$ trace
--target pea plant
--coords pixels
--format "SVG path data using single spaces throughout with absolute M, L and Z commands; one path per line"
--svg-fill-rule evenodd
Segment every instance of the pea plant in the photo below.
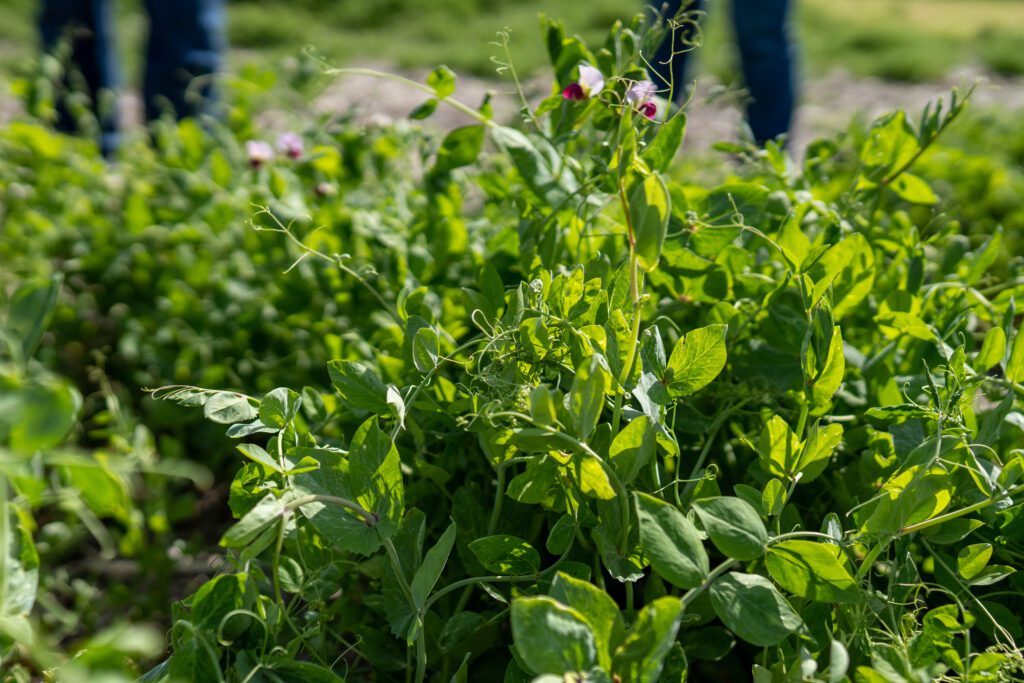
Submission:
M 401 240 L 342 221 L 313 225 L 275 199 L 257 208 L 252 223 L 315 273 L 344 280 L 360 334 L 341 337 L 319 385 L 279 387 L 261 394 L 177 384 L 154 390 L 152 397 L 198 409 L 236 441 L 239 459 L 228 502 L 235 521 L 219 540 L 226 556 L 222 571 L 173 608 L 169 654 L 143 681 L 656 681 L 719 680 L 863 682 L 1020 679 L 1021 518 L 1024 338 L 1017 329 L 1016 280 L 994 281 L 988 269 L 1000 255 L 1000 235 L 970 243 L 915 166 L 966 105 L 956 92 L 913 118 L 901 111 L 877 119 L 863 137 L 814 142 L 798 166 L 780 145 L 728 147 L 744 163 L 726 182 L 707 188 L 673 168 L 688 120 L 648 78 L 644 60 L 663 32 L 642 18 L 613 27 L 603 45 L 590 47 L 547 19 L 543 27 L 553 70 L 552 94 L 533 106 L 522 97 L 522 127 L 500 126 L 486 101 L 477 108 L 455 99 L 456 76 L 440 67 L 422 84 L 380 73 L 389 83 L 425 92 L 414 119 L 449 105 L 469 122 L 444 136 L 374 225 L 401 221 Z M 522 95 L 511 56 L 499 65 Z

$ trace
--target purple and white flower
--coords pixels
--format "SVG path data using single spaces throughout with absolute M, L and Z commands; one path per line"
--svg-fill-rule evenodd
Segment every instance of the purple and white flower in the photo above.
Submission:
M 293 132 L 287 132 L 280 135 L 277 141 L 277 147 L 280 152 L 293 160 L 299 159 L 304 154 L 304 147 L 302 138 L 297 134 Z
M 603 74 L 596 68 L 584 63 L 579 65 L 579 77 L 578 81 L 571 84 L 564 89 L 562 94 L 565 99 L 580 101 L 597 96 L 604 88 L 605 84 Z
M 274 159 L 274 148 L 268 143 L 261 140 L 248 140 L 245 145 L 250 164 L 253 168 L 257 169 L 262 167 Z
M 657 88 L 655 84 L 648 80 L 644 80 L 635 82 L 628 87 L 625 97 L 626 101 L 642 114 L 649 119 L 654 119 L 657 113 L 657 106 L 653 100 L 657 92 Z

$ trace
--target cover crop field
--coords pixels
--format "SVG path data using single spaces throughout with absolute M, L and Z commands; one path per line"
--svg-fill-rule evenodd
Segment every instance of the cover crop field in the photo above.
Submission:
M 227 80 L 224 120 L 170 122 L 130 138 L 114 164 L 104 161 L 92 140 L 52 132 L 51 70 L 18 83 L 26 112 L 0 128 L 0 669 L 4 681 L 407 682 L 521 681 L 619 683 L 702 681 L 913 683 L 1023 680 L 1024 542 L 1024 337 L 1014 298 L 1024 292 L 1024 124 L 997 112 L 971 112 L 970 93 L 954 92 L 919 112 L 896 111 L 795 150 L 725 142 L 714 156 L 680 159 L 686 111 L 653 117 L 641 57 L 659 43 L 662 30 L 636 17 L 589 44 L 544 19 L 551 95 L 534 104 L 524 94 L 503 32 L 502 71 L 524 107 L 516 126 L 496 121 L 490 101 L 462 102 L 455 73 L 440 66 L 422 83 L 380 72 L 381 85 L 423 94 L 410 120 L 373 124 L 336 112 L 316 115 L 298 104 L 315 79 L 367 74 L 308 60 L 281 74 L 249 67 Z M 420 124 L 440 108 L 455 109 L 465 124 L 445 132 Z

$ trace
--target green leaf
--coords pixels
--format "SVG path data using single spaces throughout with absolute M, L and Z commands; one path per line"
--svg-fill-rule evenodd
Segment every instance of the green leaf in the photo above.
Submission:
M 284 471 L 279 463 L 264 449 L 256 444 L 243 443 L 236 446 L 237 450 L 241 452 L 246 457 L 262 465 L 271 471 L 280 473 Z
M 282 387 L 277 388 L 266 394 L 260 403 L 258 413 L 259 420 L 266 426 L 278 429 L 284 429 L 294 418 L 301 405 L 302 399 L 298 393 L 290 389 Z
M 29 454 L 60 445 L 76 423 L 82 404 L 82 396 L 70 383 L 60 377 L 45 374 L 32 377 L 24 386 L 8 391 L 5 385 L 0 396 L 0 443 L 4 431 L 8 430 L 9 445 L 15 452 Z
M 230 612 L 242 607 L 245 590 L 245 574 L 239 573 L 218 576 L 202 585 L 193 598 L 191 607 L 192 621 L 198 628 L 207 630 L 216 631 L 224 617 Z
M 475 632 L 484 626 L 486 620 L 483 615 L 473 612 L 458 612 L 448 619 L 438 638 L 438 643 L 442 651 L 448 653 L 473 636 Z
M 430 98 L 419 105 L 409 114 L 409 118 L 415 120 L 422 120 L 428 118 L 437 108 L 439 101 L 435 98 Z
M 577 436 L 585 442 L 594 431 L 604 406 L 605 394 L 610 387 L 611 377 L 603 357 L 595 354 L 581 364 L 577 370 L 569 396 L 568 406 L 572 417 L 573 426 Z
M 748 503 L 737 497 L 711 497 L 695 501 L 694 509 L 716 547 L 725 555 L 732 558 L 745 561 L 756 559 L 762 554 L 768 538 L 763 522 L 755 509 Z
M 454 72 L 445 65 L 441 65 L 430 73 L 426 80 L 426 84 L 433 89 L 437 98 L 447 98 L 455 92 L 456 82 L 456 76 Z
M 811 391 L 811 398 L 814 406 L 823 406 L 829 402 L 842 383 L 845 370 L 845 361 L 842 338 L 840 328 L 835 326 L 833 332 L 825 361 L 820 372 L 816 376 L 807 378 L 807 384 Z
M 220 542 L 222 546 L 230 548 L 243 548 L 257 538 L 262 532 L 280 519 L 285 515 L 287 499 L 280 498 L 269 492 L 250 510 L 224 534 Z
M 842 683 L 849 668 L 850 658 L 847 649 L 840 641 L 832 640 L 831 643 L 828 669 L 829 677 L 829 683 Z
M 743 640 L 760 647 L 769 647 L 779 643 L 802 624 L 802 620 L 772 584 L 762 576 L 733 572 L 719 578 L 710 586 L 710 598 L 715 613 L 730 630 Z
M 429 327 L 423 327 L 418 329 L 413 339 L 412 348 L 413 364 L 419 372 L 426 373 L 436 368 L 439 356 L 439 343 L 438 336 L 435 330 Z
M 9 330 L 21 344 L 21 359 L 26 360 L 33 356 L 54 314 L 63 279 L 62 275 L 54 274 L 49 279 L 26 282 L 16 289 L 11 298 L 6 324 Z
M 824 471 L 836 447 L 841 443 L 843 435 L 843 428 L 840 424 L 834 423 L 823 427 L 816 425 L 811 429 L 807 439 L 801 447 L 796 469 L 801 475 L 800 483 L 806 483 L 814 480 Z
M 657 268 L 666 235 L 671 208 L 671 199 L 665 182 L 659 173 L 652 173 L 633 188 L 629 196 L 628 211 L 635 241 L 635 249 L 638 263 L 643 270 L 649 272 Z
M 493 141 L 509 155 L 522 180 L 534 195 L 549 206 L 556 207 L 577 191 L 579 187 L 570 167 L 548 141 L 537 138 L 532 138 L 513 128 L 502 126 L 489 128 Z
M 675 597 L 661 597 L 644 606 L 638 613 L 627 637 L 614 653 L 614 663 L 612 668 L 619 680 L 640 683 L 656 683 L 659 679 L 665 659 L 673 645 L 683 616 L 683 607 L 680 599 Z
M 611 480 L 602 463 L 592 454 L 585 452 L 580 452 L 574 456 L 569 466 L 582 492 L 586 495 L 602 500 L 611 500 L 617 496 Z
M 428 550 L 421 565 L 417 570 L 411 583 L 411 589 L 414 605 L 417 610 L 422 610 L 426 600 L 440 576 L 446 564 L 456 537 L 456 527 L 453 521 L 434 546 Z
M 644 151 L 641 156 L 654 171 L 665 172 L 670 166 L 684 138 L 687 124 L 686 114 L 680 111 L 662 125 L 654 139 Z
M 668 362 L 669 376 L 669 392 L 674 397 L 682 397 L 692 394 L 710 383 L 724 368 L 727 358 L 725 341 L 729 326 L 722 324 L 716 324 L 690 331 L 675 344 Z
M 709 574 L 709 561 L 695 526 L 675 507 L 650 495 L 637 492 L 636 497 L 640 526 L 641 546 L 645 555 L 658 575 L 670 583 L 681 588 L 693 588 L 701 584 Z
M 889 185 L 890 189 L 902 199 L 911 203 L 926 205 L 937 204 L 938 198 L 928 183 L 918 176 L 904 172 Z
M 837 603 L 851 603 L 860 600 L 859 588 L 841 560 L 842 552 L 838 545 L 801 540 L 789 540 L 771 546 L 767 551 L 766 567 L 770 575 L 786 590 L 801 597 L 820 602 Z
M 481 151 L 485 137 L 485 130 L 483 125 L 472 125 L 456 128 L 447 134 L 439 147 L 436 160 L 430 172 L 433 175 L 442 175 L 460 167 L 466 166 L 475 162 Z
M 470 549 L 484 568 L 496 574 L 505 575 L 523 575 L 536 573 L 539 569 L 541 559 L 539 553 L 531 544 L 520 538 L 509 535 L 495 535 L 477 539 L 468 544 Z
M 273 678 L 284 683 L 345 683 L 343 678 L 324 666 L 310 662 L 292 660 L 280 657 L 273 657 L 264 667 L 272 672 Z
M 773 415 L 766 424 L 758 440 L 757 448 L 761 465 L 772 475 L 790 480 L 795 476 L 800 456 L 800 442 L 787 423 L 777 415 Z
M 912 128 L 903 111 L 899 110 L 876 121 L 870 130 L 860 155 L 867 179 L 874 183 L 881 181 L 886 174 L 903 167 L 911 161 L 919 146 Z
M 982 346 L 976 357 L 974 365 L 976 370 L 980 372 L 984 372 L 989 370 L 1001 362 L 1005 354 L 1006 348 L 1006 335 L 1004 331 L 1001 327 L 992 327 L 985 336 Z
M 249 398 L 243 395 L 230 392 L 218 392 L 210 397 L 204 405 L 204 416 L 211 421 L 224 424 L 231 424 L 250 421 L 257 417 L 257 409 L 250 403 Z
M 613 440 L 609 450 L 609 459 L 624 484 L 630 484 L 647 464 L 655 457 L 656 445 L 656 428 L 647 416 L 639 416 L 626 425 Z
M 1014 383 L 1018 383 L 1024 380 L 1024 333 L 1018 331 L 1014 336 L 1014 338 L 1009 357 L 1005 366 L 1005 374 L 1007 379 Z
M 0 511 L 0 593 L 0 622 L 5 618 L 20 618 L 29 614 L 35 602 L 38 588 L 40 561 L 31 536 L 19 518 L 15 506 L 6 503 Z M 3 480 L 0 485 L 7 486 L 7 481 Z
M 766 516 L 773 516 L 780 513 L 786 501 L 786 492 L 785 485 L 778 478 L 773 478 L 767 482 L 758 502 L 763 511 Z M 753 508 L 753 501 L 744 499 L 751 503 Z M 737 495 L 740 491 L 737 487 Z
M 964 548 L 958 553 L 957 562 L 957 569 L 960 576 L 967 580 L 973 579 L 981 573 L 985 568 L 992 556 L 993 552 L 993 547 L 988 543 L 981 543 L 968 546 Z
M 616 602 L 606 593 L 589 582 L 571 576 L 563 572 L 558 572 L 552 583 L 550 593 L 551 597 L 563 604 L 578 611 L 587 621 L 595 638 L 595 644 L 598 655 L 598 664 L 603 668 L 611 670 L 612 657 L 611 644 L 621 642 L 625 634 L 625 627 Z
M 335 388 L 344 402 L 356 408 L 366 410 L 378 415 L 387 415 L 391 412 L 386 400 L 387 386 L 369 368 L 357 362 L 341 360 L 333 360 L 328 365 L 329 374 Z
M 404 490 L 398 453 L 389 437 L 379 429 L 376 418 L 370 418 L 355 432 L 347 459 L 338 451 L 320 448 L 294 448 L 289 451 L 296 458 L 310 457 L 321 464 L 317 470 L 293 475 L 292 482 L 297 496 L 312 495 L 330 495 L 352 500 L 379 518 L 374 526 L 352 511 L 337 505 L 318 502 L 303 505 L 300 510 L 326 538 L 346 550 L 365 555 L 371 554 L 379 548 L 383 538 L 390 538 L 400 526 L 404 511 Z
M 519 658 L 535 675 L 587 671 L 596 663 L 597 653 L 595 637 L 585 617 L 578 611 L 562 604 L 549 596 L 516 598 L 511 605 L 511 625 L 514 642 Z

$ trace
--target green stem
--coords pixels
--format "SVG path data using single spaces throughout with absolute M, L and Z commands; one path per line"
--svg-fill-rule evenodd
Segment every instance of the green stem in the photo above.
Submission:
M 1024 483 L 1006 490 L 999 494 L 991 498 L 971 505 L 964 508 L 929 519 L 919 523 L 902 528 L 897 534 L 902 536 L 929 528 L 974 512 L 978 511 L 1024 490 Z
M 497 468 L 497 479 L 494 502 L 492 508 L 492 512 L 488 523 L 487 532 L 488 537 L 494 535 L 501 512 L 502 508 L 505 486 L 507 461 L 500 464 Z
M 684 611 L 690 604 L 720 576 L 725 573 L 734 566 L 738 564 L 738 560 L 731 559 L 717 566 L 700 585 L 687 591 L 682 598 L 682 603 Z
M 555 571 L 568 556 L 573 547 L 572 539 L 567 548 L 551 566 L 535 574 L 515 575 L 497 575 L 478 577 L 471 577 L 454 582 L 435 592 L 427 599 L 422 610 L 424 614 L 440 599 L 450 593 L 461 588 L 481 583 L 515 583 L 523 581 L 534 581 Z
M 289 502 L 286 507 L 287 510 L 293 510 L 307 504 L 317 502 L 327 504 L 335 505 L 354 512 L 363 518 L 364 523 L 369 527 L 375 527 L 379 521 L 379 515 L 369 511 L 353 501 L 340 497 L 323 494 L 313 494 L 295 499 Z
M 794 531 L 777 535 L 770 538 L 766 544 L 770 546 L 783 541 L 794 538 L 821 538 L 835 543 L 838 541 L 833 537 L 820 532 L 808 531 Z
M 713 422 L 708 432 L 708 435 L 697 460 L 694 465 L 688 478 L 689 481 L 684 489 L 681 497 L 685 499 L 697 484 L 696 478 L 706 459 L 713 444 L 718 432 L 730 416 L 751 399 L 743 399 L 728 410 L 720 413 Z M 682 505 L 677 494 L 677 505 Z M 678 485 L 678 474 L 675 481 Z
M 429 86 L 395 74 L 364 68 L 349 67 L 329 69 L 324 72 L 329 75 L 361 75 L 393 81 L 422 92 L 474 119 L 480 123 L 493 128 L 499 125 L 470 107 L 448 96 L 438 97 L 434 89 Z
M 635 231 L 631 221 L 628 202 L 625 193 L 624 184 L 620 178 L 618 185 L 618 193 L 627 229 L 629 255 L 630 295 L 634 310 L 629 349 L 621 375 L 618 379 L 620 390 L 617 395 L 613 414 L 612 427 L 612 435 L 618 432 L 626 385 L 633 373 L 639 334 L 641 311 L 640 301 L 641 297 L 638 273 L 638 261 L 636 253 Z
M 624 552 L 627 547 L 630 518 L 628 494 L 625 487 L 614 468 L 608 463 L 587 444 L 566 433 L 547 425 L 537 422 L 529 415 L 514 411 L 501 411 L 493 414 L 492 417 L 510 416 L 526 422 L 537 428 L 552 434 L 560 436 L 576 449 L 584 452 L 591 456 L 601 465 L 611 482 L 616 494 L 616 499 L 620 502 L 621 510 L 622 537 L 619 550 Z
M 420 629 L 417 640 L 417 660 L 416 679 L 417 683 L 422 683 L 425 679 L 426 674 L 427 658 L 425 638 L 423 631 L 423 624 Z
M 801 406 L 801 411 L 798 420 L 796 431 L 796 435 L 798 439 L 803 440 L 803 437 L 809 412 L 809 403 L 805 400 Z
M 625 585 L 626 605 L 625 614 L 625 620 L 627 624 L 632 624 L 634 620 L 634 586 L 633 582 L 626 582 Z
M 494 535 L 501 512 L 505 488 L 506 470 L 510 461 L 504 461 L 497 466 L 497 481 L 494 501 L 487 529 L 487 536 Z M 463 611 L 471 596 L 473 589 L 473 585 L 468 585 L 463 592 L 456 606 L 455 613 Z
M 279 531 L 275 546 L 275 551 L 272 566 L 272 581 L 275 598 L 282 613 L 286 613 L 286 609 L 283 600 L 282 592 L 280 587 L 279 572 L 285 534 L 285 529 L 287 522 L 287 517 L 282 515 L 279 525 Z

